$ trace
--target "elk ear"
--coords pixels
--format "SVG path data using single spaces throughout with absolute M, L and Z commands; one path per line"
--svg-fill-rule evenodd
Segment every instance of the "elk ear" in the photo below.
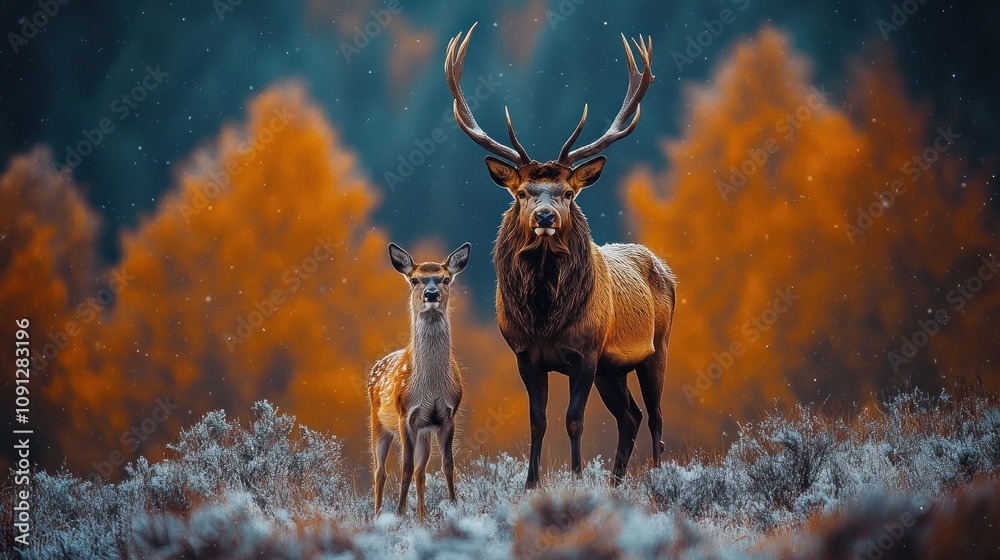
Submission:
M 518 187 L 520 179 L 516 168 L 510 164 L 492 156 L 486 156 L 485 160 L 491 177 L 496 184 L 513 192 Z
M 599 156 L 579 165 L 573 169 L 569 179 L 570 184 L 576 191 L 588 187 L 597 182 L 601 175 L 606 163 L 606 156 Z
M 388 247 L 390 259 L 393 266 L 397 271 L 404 275 L 409 275 L 414 269 L 413 259 L 406 251 L 394 243 L 390 243 Z
M 450 254 L 444 264 L 445 268 L 450 272 L 453 277 L 463 270 L 467 266 L 471 250 L 471 244 L 467 242 Z

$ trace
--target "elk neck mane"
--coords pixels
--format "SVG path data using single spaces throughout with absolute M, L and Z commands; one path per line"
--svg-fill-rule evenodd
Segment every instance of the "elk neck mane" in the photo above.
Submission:
M 595 275 L 589 226 L 583 213 L 575 203 L 571 204 L 569 227 L 555 236 L 544 238 L 520 224 L 516 201 L 504 215 L 494 251 L 494 258 L 498 281 L 498 297 L 509 303 L 503 307 L 506 319 L 515 327 L 531 337 L 555 337 L 569 324 L 585 314 L 593 289 Z

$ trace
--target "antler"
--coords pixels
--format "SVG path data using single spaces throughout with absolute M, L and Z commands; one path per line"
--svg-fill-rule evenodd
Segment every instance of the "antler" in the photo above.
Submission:
M 453 108 L 455 119 L 464 132 L 478 144 L 490 152 L 513 163 L 519 167 L 530 163 L 531 159 L 516 137 L 507 107 L 505 111 L 508 132 L 513 148 L 504 145 L 489 137 L 477 123 L 469 106 L 460 85 L 468 44 L 474 30 L 478 23 L 472 25 L 463 41 L 461 32 L 448 42 L 444 67 L 447 82 L 454 98 Z
M 640 34 L 639 41 L 632 40 L 638 50 L 644 65 L 642 73 L 638 71 L 632 50 L 624 35 L 621 35 L 627 57 L 629 76 L 629 87 L 620 110 L 607 131 L 599 138 L 592 143 L 572 151 L 570 149 L 581 133 L 587 118 L 587 106 L 585 105 L 580 122 L 561 150 L 557 162 L 568 167 L 580 160 L 596 155 L 616 141 L 628 136 L 634 129 L 640 117 L 640 109 L 639 104 L 654 77 L 651 71 L 652 41 L 650 36 L 644 42 Z M 629 125 L 622 127 L 631 118 Z

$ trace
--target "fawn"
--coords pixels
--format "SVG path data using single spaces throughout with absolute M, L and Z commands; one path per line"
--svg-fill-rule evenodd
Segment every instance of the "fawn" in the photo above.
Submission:
M 425 262 L 416 264 L 408 253 L 397 245 L 389 243 L 389 255 L 393 267 L 405 276 L 411 287 L 409 302 L 411 333 L 409 345 L 382 358 L 372 368 L 368 382 L 371 411 L 371 434 L 374 462 L 375 514 L 381 510 L 386 472 L 386 460 L 392 443 L 397 436 L 400 440 L 402 473 L 397 514 L 402 516 L 406 511 L 408 491 L 415 467 L 419 519 L 425 516 L 425 472 L 430 453 L 430 434 L 436 430 L 449 499 L 455 501 L 453 446 L 455 430 L 455 416 L 460 406 L 464 387 L 459 368 L 452 351 L 450 322 L 448 306 L 452 281 L 467 266 L 471 245 L 466 243 L 451 253 L 443 263 Z

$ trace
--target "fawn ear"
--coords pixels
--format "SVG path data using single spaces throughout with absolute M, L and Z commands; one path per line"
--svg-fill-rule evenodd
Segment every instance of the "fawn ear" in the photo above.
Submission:
M 413 259 L 406 251 L 394 243 L 390 243 L 388 247 L 390 259 L 393 266 L 397 271 L 404 275 L 409 275 L 414 269 Z
M 510 164 L 492 156 L 487 156 L 485 158 L 489 173 L 493 181 L 500 186 L 506 188 L 512 192 L 517 188 L 520 182 L 520 178 L 516 168 Z
M 467 242 L 450 254 L 444 264 L 445 268 L 450 272 L 453 277 L 462 271 L 467 266 L 471 250 L 471 244 Z
M 570 184 L 576 191 L 588 187 L 597 182 L 600 177 L 607 160 L 605 156 L 598 156 L 574 168 L 569 179 Z

